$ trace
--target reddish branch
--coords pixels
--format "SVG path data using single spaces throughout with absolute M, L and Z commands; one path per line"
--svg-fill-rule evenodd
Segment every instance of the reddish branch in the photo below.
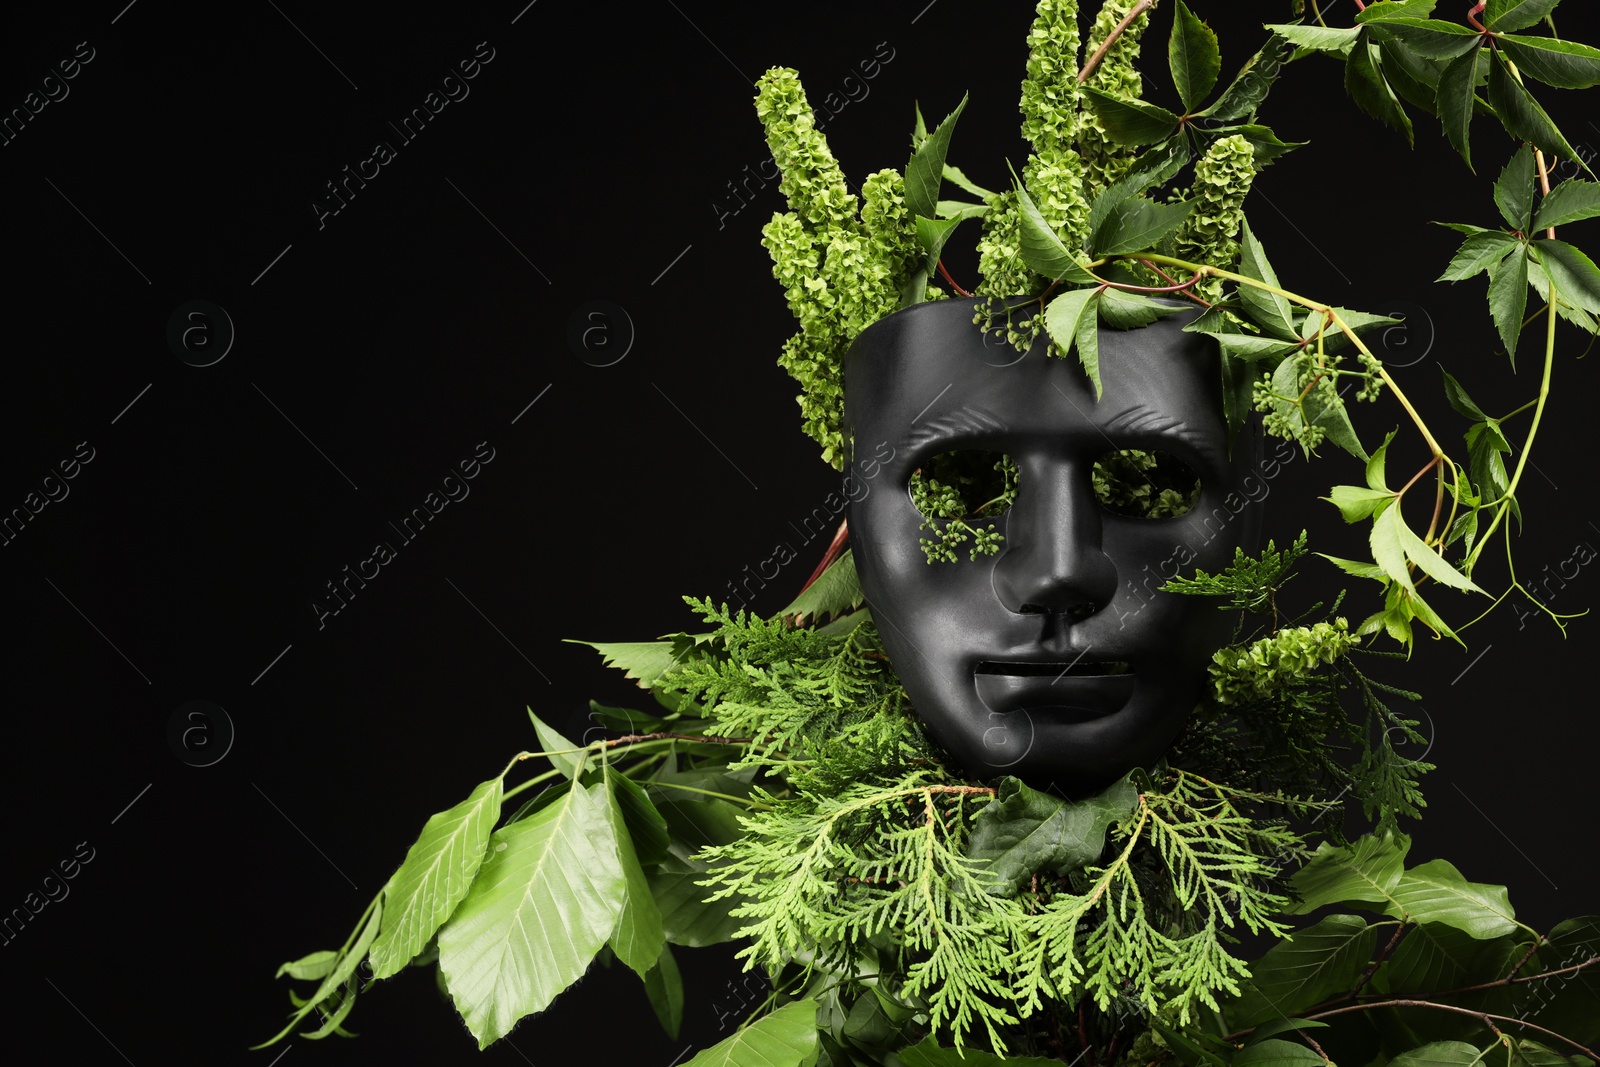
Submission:
M 971 298 L 974 294 L 966 290 L 959 285 L 950 274 L 940 258 L 937 264 L 938 271 L 945 280 L 955 291 L 960 296 L 966 298 Z
M 1143 15 L 1155 4 L 1156 0 L 1141 0 L 1112 29 L 1106 39 L 1089 58 L 1077 75 L 1078 84 L 1083 84 L 1093 73 L 1109 49 L 1134 21 Z
M 820 576 L 823 572 L 837 560 L 842 553 L 848 541 L 847 520 L 842 520 L 829 546 L 822 559 L 801 588 L 799 593 L 803 594 Z

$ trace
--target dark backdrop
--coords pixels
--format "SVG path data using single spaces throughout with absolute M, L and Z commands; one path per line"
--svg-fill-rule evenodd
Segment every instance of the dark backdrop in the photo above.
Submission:
M 804 435 L 776 352 L 793 329 L 757 233 L 780 201 L 751 104 L 751 79 L 775 63 L 799 68 L 816 103 L 833 94 L 826 131 L 851 180 L 905 161 L 914 100 L 935 120 L 972 90 L 951 158 L 992 188 L 1023 155 L 1015 106 L 1030 8 L 966 3 L 814 4 L 740 15 L 692 0 L 619 6 L 560 1 L 330 11 L 283 0 L 236 8 L 114 0 L 7 18 L 0 106 L 20 108 L 50 70 L 75 72 L 0 148 L 8 317 L 3 510 L 54 497 L 0 548 L 9 625 L 3 910 L 21 906 L 60 862 L 89 854 L 60 898 L 2 946 L 11 1019 L 81 1062 L 273 1062 L 244 1048 L 277 1028 L 287 1003 L 277 964 L 340 941 L 423 823 L 532 742 L 524 707 L 580 733 L 587 699 L 637 703 L 643 695 L 570 639 L 645 640 L 692 622 L 678 597 L 718 593 L 785 540 L 801 550 L 754 606 L 776 611 L 821 555 L 794 530 L 837 482 Z M 1353 113 L 1333 66 L 1313 60 L 1294 68 L 1264 113 L 1286 139 L 1315 142 L 1261 175 L 1251 214 L 1287 285 L 1335 302 L 1410 316 L 1380 342 L 1402 382 L 1454 433 L 1437 391 L 1445 364 L 1492 410 L 1510 410 L 1537 387 L 1535 358 L 1511 379 L 1488 331 L 1482 282 L 1435 286 L 1453 238 L 1426 219 L 1496 223 L 1485 180 L 1470 180 L 1427 118 L 1409 155 L 1397 134 Z M 1427 640 L 1386 675 L 1424 691 L 1434 773 L 1413 856 L 1449 855 L 1473 879 L 1509 882 L 1522 913 L 1538 924 L 1593 910 L 1594 623 L 1580 619 L 1566 640 L 1515 597 L 1456 646 Z M 370 991 L 350 1021 L 359 1041 L 291 1042 L 292 1062 L 671 1062 L 716 1039 L 745 1002 L 729 952 L 685 952 L 689 1005 L 682 1039 L 664 1038 L 631 974 L 599 972 L 482 1058 L 422 971 Z M 1600 544 L 1589 481 L 1594 369 L 1569 337 L 1555 379 L 1568 401 L 1553 413 L 1524 489 L 1526 570 L 1571 568 L 1577 545 Z M 1269 526 L 1280 539 L 1309 524 L 1320 548 L 1355 555 L 1360 542 L 1315 495 L 1360 473 L 1337 456 L 1313 469 L 1294 463 L 1273 488 Z M 1206 4 L 1233 70 L 1288 4 Z M 335 613 L 315 606 L 380 540 L 396 554 Z M 408 141 L 392 128 L 475 56 L 475 76 Z M 408 542 L 389 526 L 445 488 L 465 489 Z M 1552 589 L 1556 611 L 1585 611 L 1600 585 L 1589 568 Z M 1486 177 L 1499 171 L 1510 145 L 1485 125 L 1476 156 Z M 1553 106 L 1577 139 L 1600 143 L 1586 112 L 1559 98 Z M 969 238 L 949 259 L 959 279 L 975 273 Z M 1362 424 L 1370 439 L 1399 421 L 1389 406 Z M 1391 470 L 1421 458 L 1404 431 Z M 443 482 L 479 454 L 472 481 Z M 190 700 L 225 711 L 190 721 Z

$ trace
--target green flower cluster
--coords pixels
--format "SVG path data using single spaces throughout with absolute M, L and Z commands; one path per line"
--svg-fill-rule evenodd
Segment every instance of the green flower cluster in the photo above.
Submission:
M 1332 664 L 1361 642 L 1359 637 L 1349 633 L 1346 619 L 1338 616 L 1332 623 L 1319 622 L 1309 627 L 1284 628 L 1245 647 L 1224 648 L 1215 653 L 1210 671 L 1217 703 L 1228 705 L 1264 697 L 1280 686 L 1303 678 L 1319 666 Z
M 1198 202 L 1175 237 L 1173 255 L 1193 262 L 1211 264 L 1231 264 L 1237 260 L 1240 248 L 1238 239 L 1244 223 L 1243 203 L 1252 185 L 1256 170 L 1253 146 L 1244 136 L 1236 134 L 1215 140 L 1196 164 L 1190 196 Z M 1196 288 L 1199 294 L 1212 303 L 1221 302 L 1223 295 L 1223 279 L 1208 276 Z
M 1080 105 L 1078 143 L 1083 162 L 1084 192 L 1088 197 L 1126 177 L 1137 157 L 1134 150 L 1112 139 L 1093 108 Z M 1107 50 L 1098 65 L 1084 84 L 1123 100 L 1134 101 L 1141 98 L 1143 89 L 1142 77 L 1135 66 L 1140 48 L 1139 42 L 1149 22 L 1147 10 L 1133 20 Z M 1107 0 L 1095 19 L 1085 50 L 1085 55 L 1091 55 L 1101 47 L 1114 29 L 1136 7 L 1136 0 Z
M 914 223 L 905 207 L 903 177 L 891 169 L 875 173 L 864 182 L 861 201 L 852 193 L 822 134 L 815 127 L 815 117 L 794 69 L 774 67 L 759 79 L 756 105 L 773 157 L 783 176 L 779 186 L 792 210 L 776 214 L 763 230 L 763 242 L 774 262 L 774 276 L 783 284 L 790 309 L 800 323 L 800 332 L 785 344 L 778 362 L 803 388 L 799 397 L 804 429 L 822 446 L 823 458 L 837 469 L 845 467 L 846 451 L 841 432 L 843 405 L 841 360 L 851 341 L 867 326 L 895 310 L 899 301 L 899 285 L 917 254 Z

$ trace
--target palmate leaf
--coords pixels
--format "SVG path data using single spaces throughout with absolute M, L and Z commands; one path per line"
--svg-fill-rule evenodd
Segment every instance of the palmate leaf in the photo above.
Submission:
M 1517 150 L 1499 175 L 1494 187 L 1494 199 L 1503 219 L 1509 228 L 1525 233 L 1529 230 L 1532 210 L 1536 169 L 1532 151 L 1525 145 Z
M 449 993 L 481 1048 L 506 1035 L 522 1017 L 544 1009 L 583 973 L 612 934 L 627 891 L 627 879 L 619 861 L 609 798 L 604 783 L 586 787 L 574 783 L 563 799 L 491 835 L 490 853 L 465 899 L 439 933 L 440 965 Z
M 1520 72 L 1548 85 L 1564 88 L 1590 88 L 1600 83 L 1600 50 L 1588 45 L 1554 38 L 1506 35 L 1498 38 L 1498 45 L 1505 50 Z
M 1354 915 L 1335 914 L 1273 946 L 1251 966 L 1251 976 L 1238 1000 L 1226 1006 L 1231 1030 L 1257 1026 L 1294 1014 L 1353 987 L 1367 965 L 1374 948 L 1376 933 L 1366 920 Z
M 1561 0 L 1487 0 L 1484 23 L 1494 31 L 1503 33 L 1531 27 L 1551 13 Z
M 1528 281 L 1528 259 L 1525 251 L 1517 251 L 1489 269 L 1488 297 L 1491 315 L 1505 350 L 1514 365 L 1517 341 L 1520 334 L 1527 301 Z
M 386 978 L 400 971 L 419 953 L 465 897 L 482 862 L 490 833 L 499 817 L 503 790 L 501 777 L 481 783 L 463 802 L 428 819 L 419 837 L 385 887 L 386 906 L 381 931 L 368 953 L 374 979 Z
M 1535 216 L 1533 226 L 1535 230 L 1561 226 L 1584 219 L 1600 216 L 1600 183 L 1574 178 L 1560 183 L 1543 199 Z
M 1361 40 L 1352 49 L 1346 63 L 1345 88 L 1355 102 L 1370 115 L 1403 133 L 1409 145 L 1413 144 L 1413 126 L 1384 76 L 1378 58 L 1378 46 L 1370 41 Z
M 996 799 L 977 814 L 968 842 L 967 855 L 988 864 L 986 872 L 995 881 L 990 893 L 1011 897 L 1033 872 L 1048 872 L 1059 877 L 1096 861 L 1103 850 L 1108 826 L 1128 814 L 1136 805 L 1137 791 L 1127 776 L 1098 794 L 1074 802 L 1034 790 L 1015 777 L 1001 778 Z
M 1469 236 L 1458 249 L 1444 272 L 1437 280 L 1454 282 L 1468 279 L 1495 266 L 1510 253 L 1520 247 L 1520 241 L 1508 234 L 1491 231 Z
M 808 999 L 789 1003 L 695 1056 L 685 1067 L 810 1067 L 818 1061 L 817 1003 Z
M 1506 60 L 1499 51 L 1494 51 L 1489 70 L 1488 95 L 1490 104 L 1506 129 L 1513 137 L 1533 144 L 1549 154 L 1555 154 L 1567 159 L 1576 159 L 1585 170 L 1589 169 L 1548 115 L 1528 91 L 1507 69 Z

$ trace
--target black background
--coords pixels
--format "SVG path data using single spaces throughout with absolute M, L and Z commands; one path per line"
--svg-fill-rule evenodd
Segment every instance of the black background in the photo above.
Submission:
M 793 530 L 838 482 L 800 431 L 793 386 L 774 361 L 792 326 L 758 234 L 781 200 L 774 183 L 730 200 L 727 186 L 769 158 L 753 113 L 751 79 L 777 63 L 799 68 L 815 103 L 847 101 L 825 129 L 852 182 L 905 159 L 914 100 L 936 121 L 971 90 L 951 159 L 993 189 L 1024 156 L 1015 106 L 1031 9 L 1025 4 L 812 4 L 741 13 L 691 0 L 621 6 L 562 2 L 325 11 L 286 2 L 215 7 L 116 0 L 5 18 L 0 107 L 8 111 L 85 40 L 95 57 L 0 153 L 8 320 L 0 510 L 10 512 L 85 440 L 95 457 L 0 553 L 9 628 L 0 912 L 17 907 L 84 841 L 95 853 L 68 888 L 1 949 L 11 1019 L 73 1062 L 273 1062 L 283 1049 L 244 1051 L 279 1027 L 287 1002 L 278 963 L 340 942 L 430 813 L 450 806 L 532 740 L 524 707 L 580 735 L 588 698 L 640 706 L 643 695 L 572 639 L 643 641 L 693 622 L 679 596 L 715 594 L 786 541 L 800 552 L 753 606 L 773 612 L 798 589 L 823 549 Z M 1443 364 L 1492 412 L 1511 410 L 1537 388 L 1538 356 L 1531 342 L 1513 379 L 1488 327 L 1482 282 L 1434 286 L 1454 244 L 1433 218 L 1497 225 L 1487 184 L 1511 152 L 1501 132 L 1480 123 L 1474 179 L 1421 115 L 1416 148 L 1353 110 L 1329 61 L 1292 67 L 1262 114 L 1286 140 L 1313 141 L 1260 176 L 1250 212 L 1287 286 L 1333 302 L 1410 317 L 1379 342 L 1401 382 L 1453 440 L 1460 424 L 1438 398 Z M 1470 649 L 1428 640 L 1381 675 L 1423 691 L 1435 772 L 1412 858 L 1450 857 L 1472 879 L 1508 883 L 1522 915 L 1537 926 L 1596 909 L 1594 622 L 1579 619 L 1566 639 L 1517 597 L 1467 633 Z M 689 1001 L 681 1040 L 663 1037 L 632 974 L 598 972 L 482 1057 L 425 972 L 412 971 L 367 992 L 349 1022 L 360 1040 L 291 1041 L 288 1062 L 681 1062 L 744 1014 L 730 952 L 683 952 Z M 1600 540 L 1590 482 L 1595 364 L 1564 334 L 1553 407 L 1520 496 L 1530 525 L 1518 541 L 1527 577 Z M 1314 496 L 1361 473 L 1336 454 L 1313 468 L 1296 461 L 1274 485 L 1268 526 L 1281 540 L 1310 525 L 1316 548 L 1354 556 L 1363 536 Z M 194 298 L 222 306 L 237 332 L 225 359 L 195 368 L 168 347 L 168 317 Z M 191 699 L 224 707 L 237 735 L 219 762 L 190 767 L 168 746 L 168 720 Z M 1226 79 L 1288 3 L 1195 5 L 1222 33 Z M 386 526 L 420 504 L 483 441 L 495 457 L 411 544 Z M 411 144 L 389 130 L 482 43 L 494 58 Z M 312 602 L 384 539 L 399 555 L 321 627 Z M 397 156 L 320 226 L 312 203 L 383 139 Z M 589 350 L 568 344 L 569 321 L 592 299 L 622 307 Z M 1545 93 L 1574 142 L 1600 143 L 1577 94 Z M 1555 611 L 1585 611 L 1600 584 L 1588 567 L 1553 593 Z M 1371 442 L 1402 419 L 1393 405 L 1362 413 Z M 1413 470 L 1424 454 L 1403 429 L 1390 470 Z M 947 259 L 959 280 L 973 281 L 971 235 Z M 1163 67 L 1165 12 L 1145 67 Z M 1442 598 L 1457 620 L 1478 610 L 1465 596 Z M 1479 578 L 1502 589 L 1504 566 L 1491 562 Z

